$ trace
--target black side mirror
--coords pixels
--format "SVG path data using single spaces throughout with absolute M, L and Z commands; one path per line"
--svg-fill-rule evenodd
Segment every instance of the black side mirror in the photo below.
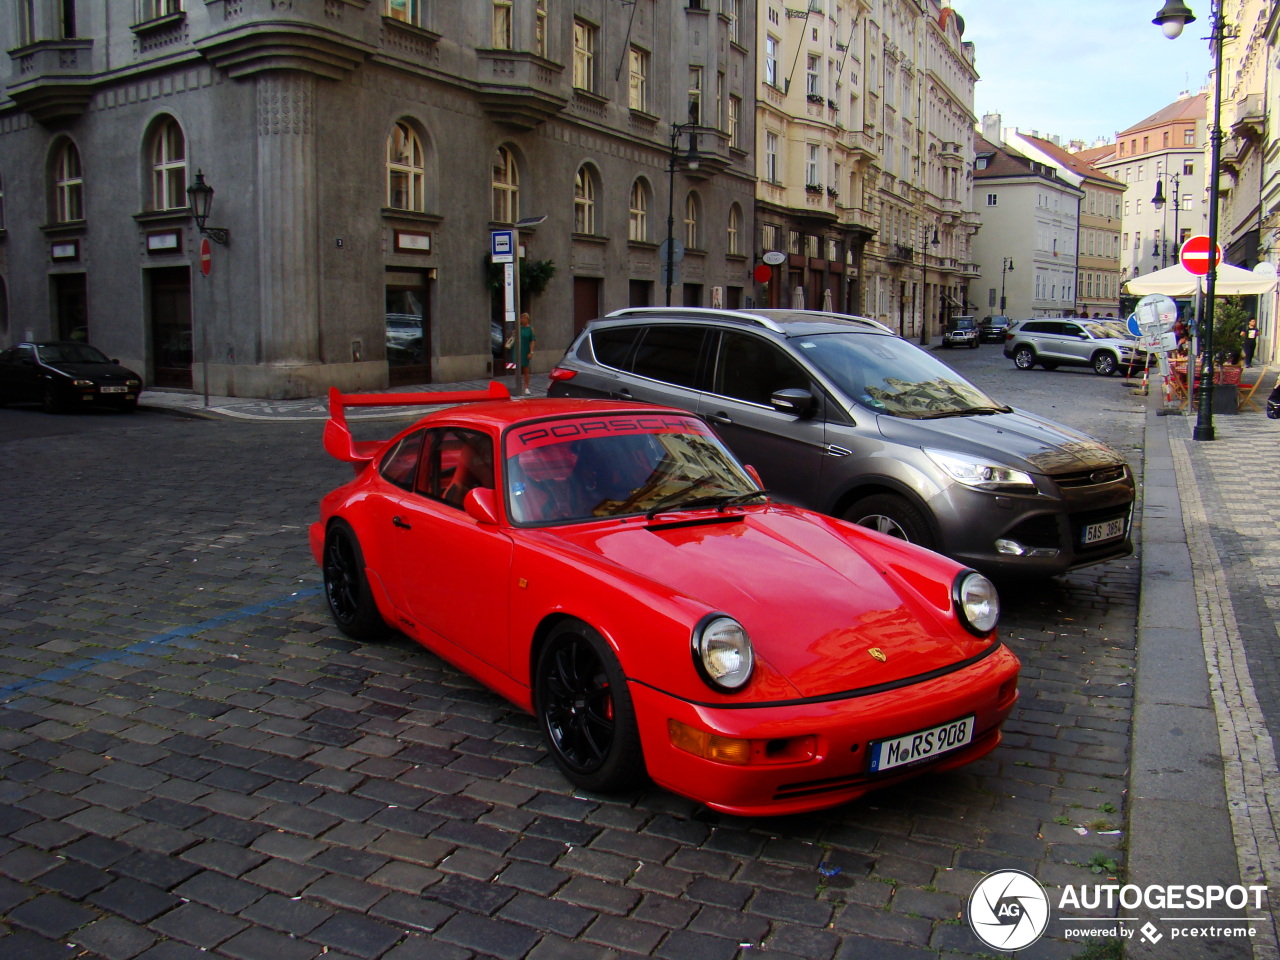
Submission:
M 802 416 L 814 409 L 816 405 L 815 398 L 809 390 L 802 388 L 787 388 L 773 392 L 771 396 L 771 405 L 778 411 L 798 416 Z

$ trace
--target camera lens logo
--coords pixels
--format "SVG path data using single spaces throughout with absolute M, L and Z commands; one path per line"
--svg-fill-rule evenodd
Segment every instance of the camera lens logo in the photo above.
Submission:
M 1006 869 L 989 874 L 975 886 L 968 903 L 968 920 L 975 934 L 984 944 L 998 950 L 1011 952 L 1023 949 L 1038 940 L 1044 933 L 1049 921 L 1049 899 L 1043 887 L 1034 877 L 1020 870 Z

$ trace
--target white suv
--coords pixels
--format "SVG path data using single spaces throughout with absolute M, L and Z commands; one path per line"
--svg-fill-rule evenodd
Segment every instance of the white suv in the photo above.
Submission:
M 1005 333 L 1004 356 L 1013 360 L 1019 370 L 1029 370 L 1038 364 L 1048 371 L 1062 365 L 1091 366 L 1098 375 L 1110 376 L 1122 367 L 1139 370 L 1145 367 L 1148 357 L 1135 341 L 1118 335 L 1115 329 L 1100 321 L 1068 318 L 1043 318 L 1017 322 Z

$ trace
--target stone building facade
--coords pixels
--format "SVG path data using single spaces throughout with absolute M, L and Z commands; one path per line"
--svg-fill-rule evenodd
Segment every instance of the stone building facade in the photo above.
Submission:
M 681 303 L 739 302 L 750 280 L 754 185 L 753 59 L 743 38 L 754 36 L 754 3 L 475 0 L 112 0 L 23 0 L 0 11 L 0 36 L 10 57 L 0 68 L 0 182 L 4 204 L 0 244 L 0 345 L 27 338 L 84 337 L 158 384 L 236 396 L 288 397 L 401 383 L 475 379 L 502 365 L 493 355 L 494 285 L 487 259 L 492 229 L 516 229 L 525 270 L 545 282 L 530 304 L 539 343 L 534 368 L 553 364 L 584 320 L 619 307 L 663 301 L 661 249 L 669 223 L 684 249 L 676 295 Z M 186 196 L 198 173 L 215 192 L 208 224 L 230 234 L 204 256 Z M 674 159 L 671 130 L 691 121 L 698 168 Z

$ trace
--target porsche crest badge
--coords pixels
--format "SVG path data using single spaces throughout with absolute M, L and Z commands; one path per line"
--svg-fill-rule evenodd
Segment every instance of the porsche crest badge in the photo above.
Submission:
M 883 663 L 887 661 L 887 654 L 881 649 L 877 647 L 868 648 L 869 655 L 876 660 Z

